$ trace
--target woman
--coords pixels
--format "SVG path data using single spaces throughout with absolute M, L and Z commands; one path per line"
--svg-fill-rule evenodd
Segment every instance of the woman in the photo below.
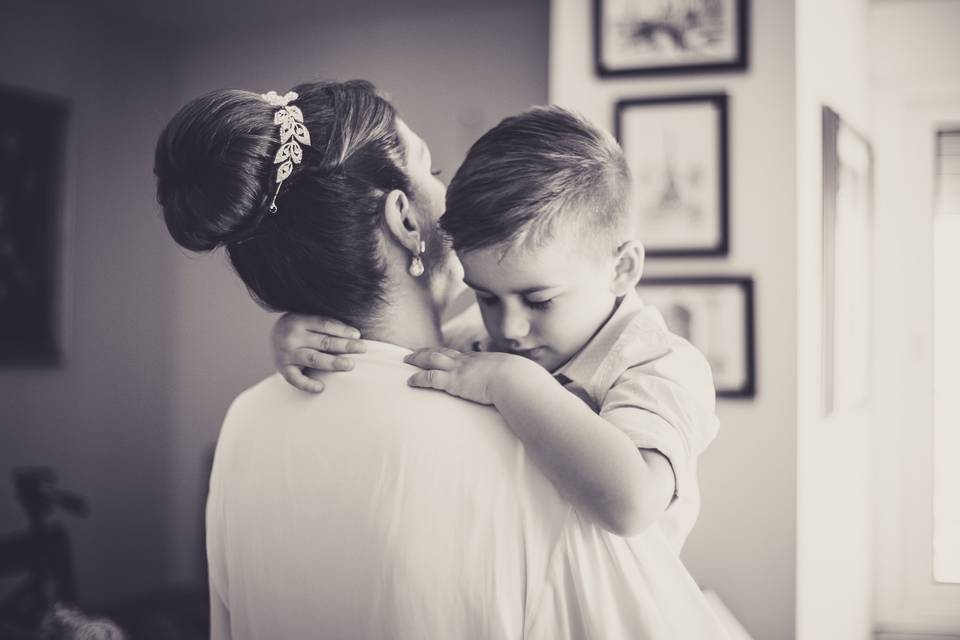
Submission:
M 607 533 L 574 511 L 525 454 L 522 446 L 492 409 L 406 386 L 413 368 L 401 362 L 408 350 L 441 345 L 440 312 L 458 289 L 459 267 L 437 229 L 445 189 L 431 172 L 429 150 L 368 82 L 306 84 L 283 96 L 222 90 L 194 101 L 178 113 L 160 136 L 156 157 L 158 195 L 170 233 L 183 247 L 204 252 L 222 245 L 254 297 L 270 309 L 333 318 L 362 330 L 367 348 L 351 375 L 328 374 L 323 395 L 300 394 L 275 375 L 242 394 L 231 407 L 220 435 L 206 508 L 213 637 L 474 638 L 722 638 L 723 634 L 686 571 L 656 526 L 629 541 Z M 659 602 L 657 593 L 681 594 L 680 601 Z
M 158 178 L 158 196 L 170 234 L 184 248 L 204 252 L 222 246 L 253 296 L 268 309 L 326 316 L 360 328 L 366 338 L 389 341 L 391 325 L 380 316 L 383 309 L 400 303 L 410 307 L 409 312 L 425 316 L 424 334 L 437 330 L 437 309 L 442 309 L 450 295 L 462 289 L 458 263 L 435 225 L 444 208 L 444 186 L 432 171 L 429 147 L 398 118 L 394 109 L 368 82 L 356 81 L 344 83 L 314 83 L 297 86 L 297 106 L 312 144 L 299 145 L 302 159 L 285 179 L 278 181 L 278 105 L 248 91 L 219 91 L 190 103 L 169 123 L 157 146 L 155 172 Z M 425 268 L 421 278 L 399 277 L 387 287 L 391 266 L 416 262 Z M 390 233 L 379 233 L 385 221 Z

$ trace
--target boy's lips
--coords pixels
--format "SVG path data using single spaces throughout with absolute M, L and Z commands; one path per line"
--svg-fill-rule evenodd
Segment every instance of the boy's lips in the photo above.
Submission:
M 535 347 L 523 350 L 515 349 L 508 350 L 510 353 L 533 360 L 539 359 L 537 358 L 545 353 L 545 347 Z

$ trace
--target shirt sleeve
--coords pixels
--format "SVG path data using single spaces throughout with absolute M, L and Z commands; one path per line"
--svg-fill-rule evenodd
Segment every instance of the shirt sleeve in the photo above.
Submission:
M 629 436 L 638 448 L 657 450 L 669 460 L 675 476 L 675 495 L 682 495 L 690 478 L 690 466 L 717 434 L 718 423 L 715 413 L 715 393 L 709 366 L 701 353 L 687 343 L 673 349 L 666 355 L 651 362 L 628 368 L 615 382 L 603 397 L 599 415 L 616 426 Z

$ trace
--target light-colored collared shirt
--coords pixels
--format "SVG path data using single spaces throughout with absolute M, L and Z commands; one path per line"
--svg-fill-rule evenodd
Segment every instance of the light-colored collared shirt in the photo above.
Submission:
M 557 380 L 586 403 L 596 413 L 626 433 L 638 448 L 657 450 L 670 461 L 675 477 L 675 498 L 658 522 L 676 552 L 680 551 L 699 514 L 700 496 L 697 474 L 697 458 L 716 436 L 719 427 L 715 411 L 715 391 L 709 365 L 705 357 L 687 341 L 668 330 L 659 311 L 651 305 L 645 305 L 634 291 L 622 298 L 613 314 L 584 347 L 553 374 Z M 478 311 L 470 309 L 443 328 L 449 346 L 463 350 L 485 350 L 488 346 Z
M 715 390 L 709 365 L 704 355 L 687 341 L 668 330 L 660 313 L 655 307 L 644 304 L 636 293 L 630 293 L 623 298 L 615 312 L 586 346 L 554 374 L 569 391 L 582 399 L 599 415 L 625 432 L 638 448 L 657 450 L 670 461 L 675 477 L 675 498 L 657 522 L 678 553 L 699 516 L 700 496 L 697 469 L 697 458 L 717 435 L 719 423 L 715 413 Z
M 582 519 L 527 457 L 522 446 L 494 410 L 434 391 L 410 388 L 405 380 L 417 370 L 401 361 L 409 350 L 368 340 L 368 353 L 357 355 L 353 373 L 326 375 L 323 394 L 300 393 L 275 375 L 246 391 L 231 405 L 219 438 L 207 505 L 207 538 L 213 639 L 493 638 L 568 639 L 578 638 L 719 638 L 724 636 L 707 603 L 659 529 L 653 528 L 634 539 L 618 538 Z

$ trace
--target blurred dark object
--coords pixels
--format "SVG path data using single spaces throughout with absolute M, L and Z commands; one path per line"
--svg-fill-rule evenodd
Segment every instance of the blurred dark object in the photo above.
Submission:
M 92 618 L 85 615 L 77 609 L 57 604 L 44 617 L 37 635 L 38 640 L 124 640 L 125 636 L 121 629 L 111 621 L 103 618 Z
M 63 230 L 61 204 L 66 126 L 68 109 L 65 100 L 0 86 L 0 364 L 56 364 L 62 356 L 61 333 L 61 249 Z
M 13 475 L 17 498 L 27 518 L 28 526 L 25 531 L 0 537 L 0 577 L 18 578 L 11 591 L 0 598 L 0 637 L 16 637 L 16 631 L 36 629 L 43 617 L 57 602 L 75 602 L 76 594 L 73 567 L 67 532 L 59 522 L 51 519 L 57 510 L 82 518 L 89 512 L 85 500 L 77 494 L 58 489 L 54 473 L 47 467 L 14 470 Z
M 54 510 L 59 508 L 72 515 L 85 517 L 89 511 L 85 500 L 78 494 L 56 488 L 56 475 L 48 468 L 41 467 L 15 470 L 13 474 L 18 500 L 27 515 L 31 530 L 40 531 L 48 527 L 47 520 Z
M 57 488 L 55 474 L 46 467 L 14 470 L 13 477 L 17 498 L 29 523 L 26 530 L 0 537 L 0 578 L 14 578 L 16 582 L 10 592 L 0 595 L 0 640 L 59 640 L 63 639 L 106 640 L 200 640 L 208 637 L 209 613 L 206 584 L 165 591 L 102 606 L 78 608 L 72 558 L 66 530 L 54 517 L 58 511 L 85 518 L 89 511 L 86 501 L 78 494 Z
M 207 588 L 205 584 L 151 593 L 142 597 L 132 598 L 103 607 L 88 607 L 89 611 L 106 616 L 120 625 L 131 640 L 206 640 L 209 636 L 209 612 Z

